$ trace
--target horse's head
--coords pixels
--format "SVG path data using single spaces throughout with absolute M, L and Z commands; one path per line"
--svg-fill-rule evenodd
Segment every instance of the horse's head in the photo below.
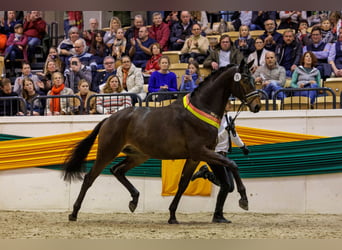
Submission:
M 260 111 L 261 105 L 260 97 L 255 87 L 254 79 L 249 69 L 253 65 L 253 61 L 247 64 L 244 58 L 239 65 L 238 69 L 234 75 L 234 86 L 232 92 L 233 95 L 238 98 L 245 104 L 249 107 L 250 111 L 255 113 Z

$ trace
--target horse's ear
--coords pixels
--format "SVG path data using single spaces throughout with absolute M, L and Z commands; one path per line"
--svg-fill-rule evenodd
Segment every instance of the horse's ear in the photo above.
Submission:
M 252 61 L 248 63 L 248 69 L 249 69 L 253 66 L 254 62 L 255 59 L 252 60 Z
M 244 72 L 245 62 L 246 64 L 245 59 L 242 59 L 240 63 L 239 70 L 240 73 Z

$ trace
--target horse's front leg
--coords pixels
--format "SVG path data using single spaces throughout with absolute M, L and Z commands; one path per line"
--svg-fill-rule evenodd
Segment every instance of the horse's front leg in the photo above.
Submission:
M 205 161 L 210 165 L 219 165 L 226 166 L 232 173 L 236 183 L 237 187 L 237 189 L 241 197 L 239 201 L 239 205 L 242 209 L 247 210 L 248 210 L 248 201 L 246 191 L 246 189 L 242 181 L 240 176 L 238 167 L 236 163 L 232 160 L 217 153 L 212 150 L 205 148 L 203 148 L 200 153 L 201 159 L 199 160 L 204 161 Z
M 170 217 L 168 221 L 169 224 L 178 224 L 175 213 L 182 195 L 185 191 L 196 168 L 196 167 L 199 163 L 199 161 L 194 161 L 190 159 L 187 159 L 185 163 L 183 168 L 181 177 L 178 185 L 178 189 L 176 194 L 169 207 L 170 215 Z

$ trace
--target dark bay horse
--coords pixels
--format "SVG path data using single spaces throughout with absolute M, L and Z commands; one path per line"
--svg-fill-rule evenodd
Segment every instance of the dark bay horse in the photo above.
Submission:
M 238 168 L 234 161 L 214 152 L 217 139 L 218 128 L 228 99 L 232 94 L 246 104 L 252 112 L 258 112 L 261 106 L 260 97 L 255 89 L 254 80 L 250 73 L 249 69 L 252 63 L 247 64 L 243 60 L 240 65 L 229 65 L 220 69 L 208 77 L 190 94 L 186 95 L 183 99 L 177 100 L 170 105 L 162 108 L 132 107 L 120 111 L 101 121 L 87 137 L 78 143 L 66 161 L 64 168 L 64 180 L 82 179 L 82 174 L 85 170 L 83 164 L 97 136 L 98 136 L 98 147 L 96 160 L 93 167 L 84 177 L 83 183 L 78 197 L 69 216 L 69 221 L 76 221 L 79 210 L 86 193 L 89 188 L 105 167 L 121 152 L 126 153 L 126 158 L 121 162 L 111 167 L 111 172 L 130 192 L 132 199 L 129 203 L 129 208 L 132 213 L 138 205 L 139 192 L 126 177 L 124 173 L 151 158 L 160 159 L 187 159 L 183 169 L 177 192 L 169 208 L 170 213 L 169 224 L 177 224 L 176 210 L 181 197 L 188 185 L 196 166 L 202 161 L 212 164 L 228 166 L 233 174 L 238 190 L 241 196 L 239 203 L 242 208 L 248 209 L 248 202 L 245 188 L 240 177 Z M 217 199 L 213 222 L 228 222 L 223 216 L 223 206 L 228 193 L 222 184 Z M 214 172 L 221 182 L 226 182 L 217 168 Z

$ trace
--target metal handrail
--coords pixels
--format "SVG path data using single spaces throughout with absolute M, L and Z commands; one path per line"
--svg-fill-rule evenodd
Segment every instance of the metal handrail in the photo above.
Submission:
M 21 97 L 17 96 L 1 96 L 0 99 L 0 103 L 3 102 L 5 104 L 6 101 L 9 101 L 16 100 L 20 102 L 19 104 L 18 102 L 17 111 L 18 109 L 17 113 L 22 110 L 25 116 L 27 112 L 26 103 L 25 99 Z M 10 106 L 11 112 L 12 114 L 13 108 L 12 102 L 10 102 Z M 6 105 L 3 105 L 4 110 L 3 111 L 5 114 L 6 112 Z M 24 105 L 20 105 L 21 102 Z M 23 109 L 23 110 L 20 109 L 24 108 Z M 7 115 L 2 115 L 5 116 Z

